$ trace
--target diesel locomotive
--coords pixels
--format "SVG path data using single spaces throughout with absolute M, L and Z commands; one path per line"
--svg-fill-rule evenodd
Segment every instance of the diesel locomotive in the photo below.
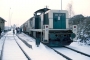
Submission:
M 64 46 L 69 45 L 73 42 L 73 38 L 75 38 L 75 34 L 72 32 L 73 31 L 69 29 L 68 18 L 68 11 L 66 10 L 53 10 L 46 8 L 42 8 L 44 9 L 40 9 L 34 12 L 34 16 L 32 17 L 28 20 L 22 25 L 21 24 L 21 28 L 23 28 L 23 32 L 27 33 L 31 36 L 35 38 L 37 40 L 39 40 L 43 43 L 49 46 Z

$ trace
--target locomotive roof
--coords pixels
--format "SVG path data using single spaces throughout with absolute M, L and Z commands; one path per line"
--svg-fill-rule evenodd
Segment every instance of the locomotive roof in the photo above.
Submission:
M 32 17 L 28 20 L 32 20 L 34 18 Z
M 43 13 L 41 12 L 46 12 L 47 10 L 51 10 L 47 8 L 43 8 L 41 9 L 40 9 L 34 12 L 36 13 L 40 12 Z

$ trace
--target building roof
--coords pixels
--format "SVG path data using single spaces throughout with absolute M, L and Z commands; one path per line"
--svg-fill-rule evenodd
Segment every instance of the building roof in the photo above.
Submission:
M 1 16 L 0 19 L 1 20 L 5 22 L 6 22 L 5 19 L 4 20 Z

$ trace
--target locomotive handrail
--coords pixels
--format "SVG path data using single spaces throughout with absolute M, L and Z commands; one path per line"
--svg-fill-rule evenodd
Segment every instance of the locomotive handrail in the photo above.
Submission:
M 46 29 L 44 29 L 30 29 L 30 31 L 34 31 L 43 32 L 41 31 Z M 50 30 L 54 31 L 53 30 L 59 31 L 57 30 L 62 30 L 66 31 L 67 30 L 71 30 L 69 29 L 48 29 Z

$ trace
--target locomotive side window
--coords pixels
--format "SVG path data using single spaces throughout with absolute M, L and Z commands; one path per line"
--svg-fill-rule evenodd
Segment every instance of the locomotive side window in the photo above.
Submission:
M 46 24 L 49 24 L 49 20 L 48 13 L 46 14 L 44 14 L 44 22 L 42 23 Z

